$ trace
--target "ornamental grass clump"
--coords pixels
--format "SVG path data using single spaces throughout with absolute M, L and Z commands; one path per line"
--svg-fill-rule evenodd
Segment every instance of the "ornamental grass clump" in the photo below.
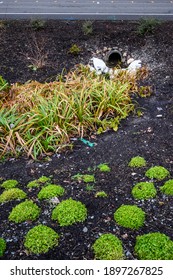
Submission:
M 23 199 L 27 197 L 27 194 L 22 190 L 18 188 L 14 188 L 6 190 L 0 195 L 0 203 L 1 203 L 13 200 L 19 200 Z
M 2 257 L 3 256 L 6 249 L 6 241 L 2 238 L 0 238 L 0 257 Z
M 133 157 L 130 161 L 128 165 L 129 167 L 136 168 L 145 167 L 146 165 L 146 161 L 143 157 L 139 156 L 135 156 L 137 157 Z
M 147 199 L 154 198 L 156 196 L 157 192 L 155 187 L 153 183 L 149 182 L 141 182 L 139 183 L 138 183 L 134 186 L 132 190 L 132 194 L 135 199 Z
M 151 179 L 163 180 L 164 179 L 167 177 L 171 176 L 170 175 L 169 171 L 165 168 L 161 166 L 155 166 L 150 168 L 146 171 L 145 176 Z
M 11 180 L 7 180 L 3 182 L 0 186 L 1 187 L 7 189 L 15 188 L 18 184 L 18 181 L 16 180 L 9 179 Z
M 61 227 L 62 226 L 68 226 L 74 224 L 78 222 L 83 222 L 87 217 L 87 210 L 85 205 L 79 201 L 74 200 L 71 198 L 68 199 L 63 201 L 58 204 L 52 212 L 52 220 L 57 220 Z
M 110 233 L 106 234 L 102 234 L 94 243 L 92 247 L 93 250 L 95 255 L 95 258 L 99 260 L 120 260 L 124 258 L 122 243 L 120 239 L 114 235 Z
M 58 245 L 59 235 L 51 228 L 47 226 L 43 225 L 38 225 L 29 230 L 25 238 L 24 246 L 28 249 L 30 253 L 32 253 L 39 254 L 48 252 L 49 250 Z
M 150 233 L 139 236 L 137 236 L 136 241 L 135 248 L 135 252 L 140 260 L 173 260 L 173 242 L 169 237 L 164 234 L 157 232 L 153 233 Z
M 72 137 L 82 137 L 90 132 L 95 132 L 100 133 L 110 129 L 117 130 L 121 120 L 127 117 L 134 109 L 134 104 L 131 92 L 137 92 L 140 94 L 139 86 L 137 82 L 147 76 L 147 71 L 143 68 L 139 70 L 136 76 L 132 75 L 127 71 L 118 72 L 113 79 L 108 79 L 102 75 L 97 75 L 94 71 L 90 71 L 89 67 L 78 65 L 75 70 L 69 72 L 66 76 L 56 81 L 48 83 L 41 83 L 33 81 L 22 84 L 16 83 L 10 86 L 10 90 L 13 94 L 0 95 L 0 112 L 1 116 L 0 121 L 0 137 L 1 141 L 0 146 L 0 158 L 6 156 L 17 156 L 21 153 L 26 155 L 35 159 L 39 156 L 48 155 L 58 152 L 66 148 L 72 148 L 74 144 L 70 141 Z
M 173 193 L 173 179 L 169 179 L 171 180 L 166 181 L 163 186 L 160 187 L 160 191 L 166 195 L 171 195 L 172 197 Z
M 114 214 L 114 218 L 117 224 L 126 228 L 134 229 L 138 229 L 143 226 L 145 219 L 145 213 L 142 209 L 135 205 L 122 205 L 116 210 Z
M 20 223 L 28 220 L 31 221 L 33 221 L 37 219 L 40 213 L 40 208 L 31 200 L 26 200 L 26 201 L 19 204 L 13 208 L 9 216 L 9 221 L 12 221 L 16 223 Z
M 49 184 L 51 185 L 48 185 L 42 188 L 38 194 L 38 199 L 43 200 L 43 199 L 47 199 L 59 196 L 62 196 L 63 195 L 65 191 L 64 188 L 59 185 Z

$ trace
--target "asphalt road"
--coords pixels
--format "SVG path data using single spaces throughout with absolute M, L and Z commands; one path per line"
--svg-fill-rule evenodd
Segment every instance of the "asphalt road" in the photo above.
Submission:
M 127 0 L 61 0 L 0 0 L 0 18 L 45 18 L 66 19 L 70 20 L 77 19 L 107 19 L 111 20 L 122 19 L 137 19 L 140 17 L 155 17 L 161 19 L 169 20 L 173 20 L 173 0 L 133 0 L 135 1 Z

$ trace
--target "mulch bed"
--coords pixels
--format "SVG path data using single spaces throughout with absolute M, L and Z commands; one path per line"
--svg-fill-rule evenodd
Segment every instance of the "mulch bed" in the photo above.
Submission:
M 29 198 L 33 199 L 43 209 L 40 217 L 34 222 L 27 221 L 18 225 L 8 221 L 8 215 L 12 208 L 20 202 L 16 201 L 0 204 L 0 234 L 7 242 L 7 248 L 3 259 L 59 259 L 70 260 L 94 259 L 94 255 L 91 247 L 94 241 L 103 233 L 112 233 L 119 237 L 123 243 L 126 259 L 136 259 L 134 252 L 134 246 L 137 235 L 158 231 L 167 235 L 173 240 L 173 197 L 165 196 L 159 192 L 159 188 L 165 181 L 155 182 L 158 193 L 156 198 L 145 201 L 135 201 L 131 194 L 131 189 L 135 183 L 146 180 L 145 172 L 150 166 L 161 165 L 167 168 L 173 178 L 173 125 L 172 121 L 173 113 L 173 59 L 172 55 L 173 35 L 173 22 L 165 22 L 155 28 L 154 33 L 143 36 L 136 35 L 137 22 L 94 22 L 92 35 L 84 35 L 81 28 L 82 22 L 47 21 L 43 30 L 33 31 L 29 22 L 13 21 L 7 24 L 5 28 L 0 28 L 0 74 L 11 83 L 19 82 L 23 83 L 29 80 L 48 81 L 54 80 L 59 73 L 65 68 L 66 72 L 79 63 L 87 64 L 95 52 L 100 51 L 97 57 L 102 57 L 104 47 L 116 47 L 123 53 L 125 58 L 130 57 L 141 60 L 149 68 L 149 76 L 147 81 L 153 88 L 153 93 L 150 98 L 137 98 L 137 107 L 143 112 L 143 116 L 132 115 L 122 122 L 117 132 L 109 131 L 100 135 L 90 135 L 90 141 L 97 143 L 94 147 L 89 147 L 78 139 L 74 141 L 74 150 L 54 155 L 48 159 L 37 161 L 23 157 L 17 159 L 12 158 L 0 163 L 0 176 L 4 179 L 15 179 L 19 181 L 20 187 L 27 192 Z M 85 222 L 65 227 L 61 227 L 55 222 L 51 220 L 52 207 L 49 202 L 37 202 L 37 190 L 28 191 L 26 184 L 30 181 L 38 178 L 42 175 L 53 176 L 53 183 L 60 184 L 65 188 L 66 192 L 60 200 L 71 197 L 84 203 L 89 211 Z M 24 238 L 29 229 L 41 223 L 51 227 L 61 235 L 58 247 L 45 254 L 37 255 L 29 255 L 23 245 Z M 118 226 L 113 219 L 114 212 L 121 204 L 134 204 L 140 206 L 146 213 L 145 226 L 135 231 Z M 86 184 L 74 182 L 71 177 L 77 173 L 88 174 L 94 174 L 96 179 L 93 190 L 87 191 Z M 36 54 L 36 45 L 41 49 L 43 54 L 47 54 L 45 66 L 34 71 L 29 67 L 31 59 Z M 137 155 L 143 156 L 147 162 L 147 166 L 136 170 L 128 167 L 128 163 L 132 157 Z M 111 171 L 106 173 L 91 169 L 103 162 L 109 163 Z M 80 46 L 82 50 L 78 56 L 67 53 L 72 44 Z M 95 193 L 101 190 L 108 194 L 108 198 L 95 198 Z

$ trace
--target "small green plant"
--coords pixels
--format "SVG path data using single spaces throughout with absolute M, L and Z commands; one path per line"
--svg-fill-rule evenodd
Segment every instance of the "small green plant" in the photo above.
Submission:
M 134 186 L 132 190 L 132 194 L 135 199 L 147 199 L 154 198 L 156 196 L 157 192 L 155 187 L 153 183 L 149 182 L 141 182 L 139 183 L 138 183 Z
M 85 175 L 81 174 L 77 173 L 79 174 L 77 174 L 73 176 L 72 177 L 73 180 L 77 180 L 79 182 L 84 181 L 82 182 L 89 183 L 95 182 L 95 178 L 94 175 L 86 174 Z
M 88 184 L 87 183 L 86 190 L 87 191 L 93 191 L 94 189 L 94 185 Z
M 85 183 L 88 183 L 95 182 L 95 178 L 94 175 L 85 174 L 85 176 L 84 174 L 82 178 Z
M 100 191 L 96 193 L 95 195 L 96 199 L 98 197 L 107 197 L 109 196 L 105 193 L 107 192 L 101 191 Z
M 3 188 L 8 189 L 14 188 L 18 185 L 18 181 L 16 180 L 8 180 L 4 181 L 0 186 Z
M 169 171 L 165 168 L 161 166 L 156 166 L 152 167 L 146 171 L 145 176 L 146 176 L 151 179 L 163 180 L 164 179 L 167 177 L 171 176 L 170 175 Z
M 69 53 L 74 55 L 78 55 L 81 51 L 81 48 L 76 45 L 78 44 L 73 44 L 70 48 L 68 52 Z
M 99 164 L 98 167 L 101 172 L 110 172 L 110 167 L 105 163 L 101 163 L 103 164 Z
M 44 21 L 40 19 L 34 19 L 33 21 L 32 19 L 30 23 L 33 30 L 34 29 L 36 31 L 38 31 L 44 28 L 45 26 L 45 21 Z
M 163 186 L 160 187 L 160 191 L 165 194 L 168 195 L 173 195 L 173 179 L 169 179 L 171 180 L 166 181 Z
M 6 249 L 6 241 L 2 238 L 0 238 L 0 257 L 2 257 L 3 256 Z
M 31 229 L 30 229 L 25 238 L 24 246 L 32 253 L 39 254 L 48 252 L 49 250 L 58 245 L 59 236 L 54 230 L 47 226 L 43 225 L 38 225 Z
M 171 241 L 169 237 L 164 234 L 157 232 L 153 233 L 150 233 L 139 236 L 137 236 L 136 241 L 135 248 L 135 252 L 140 260 L 173 260 L 173 241 Z
M 9 88 L 10 87 L 7 81 L 1 76 L 0 77 L 0 91 L 7 91 Z
M 92 21 L 85 21 L 82 25 L 82 30 L 85 36 L 86 35 L 91 35 L 93 31 L 93 25 Z
M 135 156 L 137 157 L 133 157 L 130 161 L 128 165 L 130 167 L 134 168 L 138 168 L 146 166 L 146 161 L 143 157 L 139 156 Z
M 135 205 L 123 205 L 119 207 L 114 214 L 114 218 L 118 225 L 119 224 L 121 226 L 132 229 L 138 229 L 143 226 L 145 219 L 145 213 L 142 209 Z
M 147 34 L 151 34 L 153 33 L 155 29 L 160 23 L 157 19 L 151 18 L 147 19 L 141 19 L 139 22 L 139 24 L 137 30 L 137 34 L 138 34 L 142 36 L 143 36 Z
M 40 213 L 40 208 L 31 200 L 26 200 L 26 201 L 19 204 L 13 208 L 9 216 L 9 221 L 12 221 L 16 223 L 20 223 L 29 220 L 33 221 L 37 219 Z
M 99 260 L 120 260 L 124 258 L 122 243 L 116 236 L 110 233 L 106 234 L 102 234 L 95 242 L 92 247 L 93 250 L 95 255 L 95 258 Z
M 71 198 L 68 199 L 63 201 L 58 204 L 52 212 L 52 220 L 56 220 L 59 222 L 60 226 L 68 226 L 78 222 L 82 222 L 86 219 L 87 215 L 87 210 L 84 204 L 83 205 L 80 201 L 76 201 Z
M 28 183 L 27 186 L 29 188 L 36 188 L 44 185 L 51 182 L 51 181 L 50 177 L 45 176 L 41 176 L 41 177 Z
M 52 198 L 57 196 L 61 196 L 63 195 L 65 191 L 64 188 L 59 185 L 49 184 L 51 185 L 48 185 L 42 188 L 40 192 L 38 194 L 38 199 L 40 199 L 40 200 Z
M 15 200 L 19 200 L 23 199 L 27 197 L 26 193 L 22 190 L 18 188 L 13 188 L 11 189 L 5 190 L 0 196 L 0 203 L 2 203 L 8 201 Z

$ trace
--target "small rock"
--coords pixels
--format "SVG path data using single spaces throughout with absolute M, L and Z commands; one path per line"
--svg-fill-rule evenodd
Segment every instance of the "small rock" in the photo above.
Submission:
M 129 58 L 127 61 L 127 64 L 131 64 L 134 60 L 133 58 Z
M 106 48 L 105 46 L 103 49 L 103 52 L 107 52 L 108 50 L 107 46 Z
M 127 239 L 128 238 L 128 234 L 126 233 L 122 235 L 123 240 L 124 239 Z
M 88 232 L 88 228 L 86 227 L 84 227 L 83 230 L 84 233 Z
M 161 113 L 160 115 L 156 115 L 157 118 L 162 118 L 163 116 Z
M 127 52 L 124 52 L 123 55 L 123 57 L 127 57 Z

